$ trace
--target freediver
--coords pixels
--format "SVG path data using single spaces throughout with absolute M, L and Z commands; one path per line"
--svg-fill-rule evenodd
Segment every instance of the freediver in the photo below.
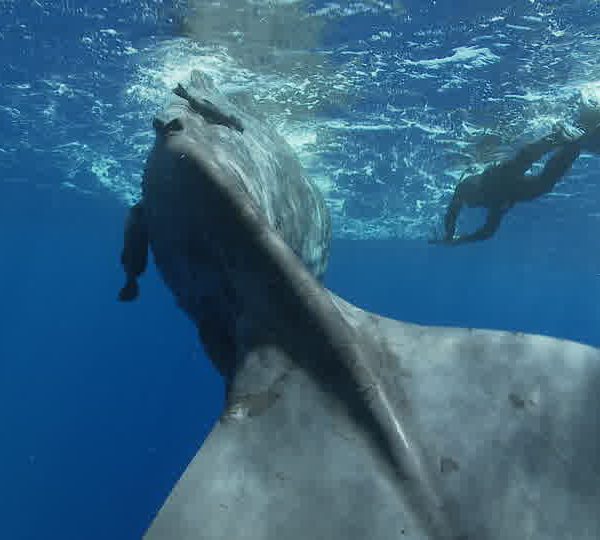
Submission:
M 507 211 L 517 203 L 531 201 L 550 192 L 569 170 L 583 149 L 595 152 L 600 141 L 600 124 L 593 129 L 575 139 L 561 126 L 551 134 L 522 148 L 514 158 L 488 168 L 481 173 L 469 176 L 463 180 L 456 186 L 453 197 L 447 209 L 444 220 L 444 237 L 430 239 L 428 243 L 454 245 L 485 240 L 493 236 Z M 472 233 L 459 236 L 455 236 L 457 218 L 464 205 L 471 207 L 481 207 L 487 209 L 487 218 L 483 226 Z M 527 173 L 536 161 L 555 150 L 540 173 L 536 175 Z

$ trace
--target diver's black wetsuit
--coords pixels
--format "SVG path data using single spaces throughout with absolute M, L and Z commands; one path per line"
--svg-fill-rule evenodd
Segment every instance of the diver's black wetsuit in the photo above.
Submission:
M 453 198 L 445 215 L 445 234 L 443 238 L 430 240 L 431 243 L 440 243 L 453 245 L 488 239 L 496 232 L 505 213 L 517 202 L 529 201 L 550 192 L 569 169 L 577 158 L 581 150 L 581 138 L 563 144 L 549 160 L 539 175 L 526 174 L 533 164 L 558 146 L 554 137 L 550 136 L 526 146 L 512 159 L 501 164 L 490 167 L 480 174 L 469 176 L 456 187 Z M 486 208 L 488 212 L 485 224 L 474 233 L 454 237 L 457 218 L 463 205 Z

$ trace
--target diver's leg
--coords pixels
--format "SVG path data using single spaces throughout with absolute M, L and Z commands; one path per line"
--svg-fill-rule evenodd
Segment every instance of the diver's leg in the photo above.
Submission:
M 459 214 L 462 207 L 463 203 L 460 193 L 460 183 L 455 191 L 453 198 L 447 209 L 444 220 L 444 225 L 445 233 L 444 240 L 450 240 L 454 237 L 456 226 L 456 222 Z
M 139 292 L 137 279 L 146 269 L 148 257 L 148 233 L 142 205 L 140 201 L 131 208 L 125 225 L 124 246 L 121 255 L 121 262 L 126 275 L 126 282 L 119 294 L 119 300 L 124 301 L 132 301 L 138 296 Z
M 560 149 L 549 159 L 541 173 L 535 176 L 529 176 L 525 177 L 518 187 L 516 195 L 516 201 L 529 201 L 552 191 L 556 184 L 569 170 L 581 151 L 581 147 L 578 141 L 565 145 Z

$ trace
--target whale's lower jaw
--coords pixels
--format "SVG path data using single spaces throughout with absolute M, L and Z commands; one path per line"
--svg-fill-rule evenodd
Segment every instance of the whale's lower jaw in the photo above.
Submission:
M 213 180 L 202 170 L 191 170 L 183 163 L 181 152 L 169 149 L 167 145 L 157 145 L 144 178 L 144 202 L 151 249 L 159 273 L 175 298 L 177 304 L 195 325 L 201 339 L 215 366 L 223 376 L 230 377 L 235 359 L 234 339 L 235 321 L 242 301 L 228 283 L 233 269 L 227 265 L 228 253 L 218 240 L 222 237 L 215 231 L 225 231 L 227 226 L 219 212 L 211 212 L 215 205 L 206 204 L 211 195 L 209 183 Z

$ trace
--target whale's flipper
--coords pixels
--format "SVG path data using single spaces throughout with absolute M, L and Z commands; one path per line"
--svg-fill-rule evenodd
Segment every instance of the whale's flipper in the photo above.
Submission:
M 126 281 L 119 293 L 118 297 L 119 301 L 128 302 L 135 300 L 139 294 L 138 278 L 142 275 L 146 268 L 148 259 L 148 234 L 142 202 L 138 202 L 130 209 L 125 226 L 124 243 L 121 255 L 121 263 L 126 275 Z
M 530 539 L 535 540 L 600 539 L 600 423 L 598 419 L 600 384 L 600 355 L 596 349 L 549 338 L 500 332 L 415 326 L 379 317 L 334 298 L 346 321 L 385 344 L 389 352 L 379 358 L 379 376 L 396 399 L 394 414 L 401 423 L 407 416 L 426 448 L 451 524 L 446 537 L 485 540 Z M 392 478 L 346 416 L 302 369 L 272 370 L 274 365 L 294 365 L 289 359 L 276 358 L 284 353 L 266 348 L 249 362 L 247 378 L 263 382 L 230 402 L 221 419 L 187 469 L 147 533 L 146 540 L 200 540 L 218 538 L 253 540 L 299 540 L 310 539 L 385 540 L 434 538 L 419 523 L 418 510 L 397 494 Z
M 354 307 L 325 289 L 320 281 L 327 263 L 330 232 L 329 218 L 321 194 L 303 173 L 288 146 L 271 128 L 228 100 L 202 74 L 195 74 L 185 94 L 199 101 L 209 99 L 222 114 L 240 119 L 244 132 L 207 119 L 184 99 L 175 100 L 157 119 L 157 139 L 146 166 L 143 183 L 144 223 L 157 267 L 181 307 L 197 327 L 209 356 L 226 380 L 227 409 L 147 531 L 146 540 L 509 540 L 600 539 L 600 429 L 596 420 L 600 382 L 600 353 L 592 348 L 545 338 L 490 332 L 420 327 L 389 320 Z

